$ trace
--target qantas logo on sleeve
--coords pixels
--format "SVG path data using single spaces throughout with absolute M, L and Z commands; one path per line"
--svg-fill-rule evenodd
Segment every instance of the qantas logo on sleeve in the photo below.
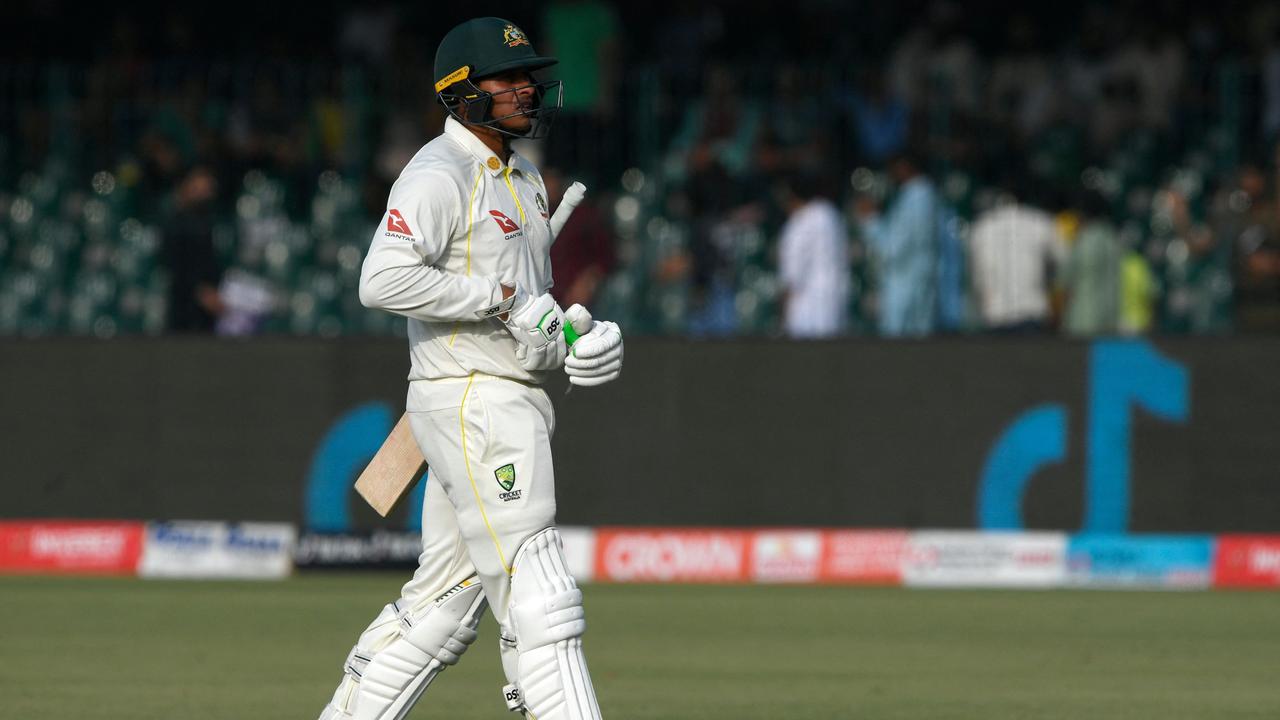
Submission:
M 398 209 L 390 209 L 388 212 L 387 231 L 405 235 L 412 236 L 412 232 Z
M 517 232 L 520 229 L 517 223 L 498 210 L 490 210 L 489 213 L 493 218 L 503 232 L 509 234 Z

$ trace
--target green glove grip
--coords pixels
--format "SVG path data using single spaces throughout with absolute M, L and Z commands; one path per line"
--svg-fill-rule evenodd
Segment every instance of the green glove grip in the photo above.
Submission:
M 566 321 L 563 331 L 564 337 L 565 335 L 566 346 L 571 346 L 578 340 L 580 336 L 574 328 L 571 322 Z

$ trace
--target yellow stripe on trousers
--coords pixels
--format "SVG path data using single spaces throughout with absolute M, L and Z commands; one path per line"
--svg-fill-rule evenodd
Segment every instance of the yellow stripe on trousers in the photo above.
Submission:
M 464 464 L 475 498 L 479 510 L 485 525 L 495 546 L 501 564 L 507 574 L 511 575 L 511 569 L 505 561 L 505 556 L 499 540 L 490 523 L 470 466 L 467 446 L 465 424 L 465 414 L 466 404 L 475 377 L 474 372 L 469 378 L 459 411 L 461 442 Z

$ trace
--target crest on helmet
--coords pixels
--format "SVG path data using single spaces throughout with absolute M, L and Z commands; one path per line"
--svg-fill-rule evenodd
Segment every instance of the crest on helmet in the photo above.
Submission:
M 504 29 L 503 36 L 504 43 L 509 47 L 516 47 L 520 45 L 524 45 L 529 46 L 530 44 L 527 38 L 521 30 L 513 25 L 508 24 Z

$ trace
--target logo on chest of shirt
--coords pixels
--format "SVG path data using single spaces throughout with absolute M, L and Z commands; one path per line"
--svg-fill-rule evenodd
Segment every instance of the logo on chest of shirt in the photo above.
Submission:
M 511 239 L 519 236 L 523 234 L 518 224 L 503 213 L 497 210 L 490 210 L 489 213 L 500 228 L 506 234 L 504 239 Z
M 388 212 L 387 229 L 388 234 L 399 234 L 412 238 L 412 233 L 410 228 L 398 209 L 390 209 Z

